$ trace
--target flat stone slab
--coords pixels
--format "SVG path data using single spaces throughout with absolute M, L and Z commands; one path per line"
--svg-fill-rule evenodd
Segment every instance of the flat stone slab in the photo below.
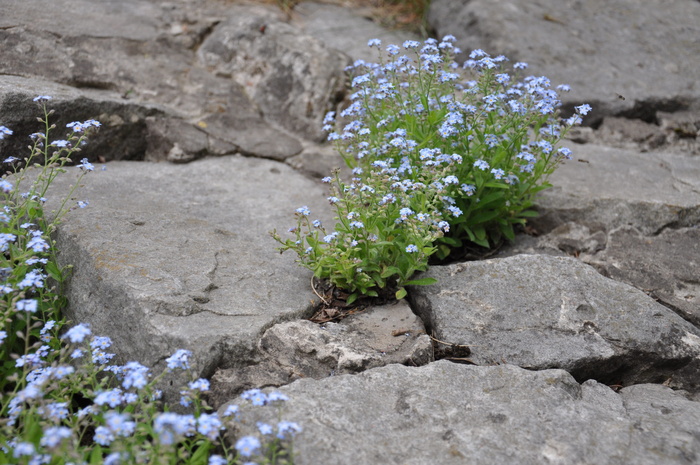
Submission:
M 421 276 L 437 278 L 436 285 L 411 287 L 409 292 L 414 309 L 439 340 L 471 347 L 470 361 L 479 365 L 507 363 L 531 369 L 562 368 L 580 380 L 595 379 L 601 382 L 629 385 L 644 382 L 663 382 L 671 378 L 674 371 L 691 363 L 700 356 L 700 330 L 642 292 L 628 285 L 605 278 L 592 267 L 573 258 L 542 255 L 519 255 L 513 257 L 433 267 Z
M 655 236 L 644 236 L 632 228 L 622 228 L 612 232 L 609 236 L 607 247 L 599 253 L 587 259 L 587 262 L 597 267 L 603 274 L 619 281 L 625 282 L 645 291 L 676 311 L 679 315 L 700 327 L 700 228 L 667 229 Z
M 700 224 L 700 158 L 664 153 L 645 153 L 590 144 L 567 143 L 574 153 L 574 160 L 568 161 L 559 167 L 550 178 L 553 188 L 541 192 L 536 201 L 541 217 L 532 220 L 532 224 L 543 232 L 570 221 L 585 225 L 603 224 L 608 231 L 621 226 L 633 226 L 646 235 L 658 233 L 666 226 L 681 227 Z
M 212 378 L 212 388 L 208 400 L 215 408 L 228 401 L 246 389 L 285 385 L 302 378 L 319 379 L 343 374 L 358 373 L 369 369 L 394 363 L 417 366 L 426 364 L 434 360 L 431 340 L 425 332 L 424 324 L 411 310 L 407 302 L 403 300 L 392 304 L 373 306 L 335 322 L 319 324 L 307 320 L 291 321 L 277 324 L 266 330 L 259 342 L 260 362 L 246 367 L 219 369 Z
M 304 379 L 278 389 L 289 397 L 282 410 L 282 418 L 300 423 L 304 430 L 294 441 L 295 463 L 302 465 L 329 463 L 342 465 L 359 463 L 420 465 L 427 464 L 501 464 L 538 465 L 551 462 L 564 465 L 586 463 L 622 465 L 631 463 L 643 465 L 696 463 L 700 455 L 700 405 L 663 386 L 641 385 L 625 388 L 618 394 L 606 386 L 590 381 L 580 385 L 567 373 L 561 370 L 528 371 L 514 366 L 478 367 L 439 361 L 419 368 L 391 365 L 358 374 L 316 380 Z M 279 419 L 277 409 L 254 407 L 237 402 L 242 408 L 243 434 L 254 432 L 256 420 L 276 424 Z
M 440 37 L 450 33 L 457 37 L 459 46 L 467 52 L 479 47 L 494 56 L 504 54 L 513 61 L 524 61 L 530 64 L 529 72 L 549 77 L 555 84 L 569 84 L 573 91 L 563 97 L 565 103 L 573 104 L 587 102 L 595 108 L 590 120 L 613 114 L 632 115 L 642 118 L 653 118 L 655 110 L 674 111 L 684 107 L 700 105 L 700 88 L 696 79 L 700 72 L 700 61 L 687 58 L 700 55 L 700 3 L 687 0 L 649 0 L 641 9 L 635 0 L 613 0 L 599 3 L 550 0 L 534 2 L 476 0 L 436 0 L 431 3 L 428 20 Z
M 234 156 L 200 160 L 185 166 L 142 162 L 115 162 L 89 175 L 79 196 L 90 201 L 88 208 L 71 212 L 58 230 L 57 243 L 60 263 L 75 265 L 66 295 L 70 303 L 68 316 L 72 321 L 90 323 L 95 334 L 105 334 L 113 338 L 115 351 L 123 361 L 134 359 L 152 367 L 179 348 L 193 350 L 199 372 L 209 377 L 215 368 L 246 364 L 253 358 L 256 342 L 265 329 L 282 321 L 309 316 L 314 298 L 310 285 L 311 274 L 296 265 L 294 253 L 280 254 L 268 232 L 276 228 L 283 232 L 295 224 L 294 210 L 303 205 L 309 205 L 313 216 L 328 223 L 329 211 L 323 186 L 299 175 L 283 163 Z M 61 177 L 52 192 L 64 192 L 72 176 Z
M 370 48 L 366 45 L 370 39 L 380 39 L 384 46 L 391 44 L 401 45 L 405 41 L 410 39 L 417 40 L 421 39 L 413 34 L 387 30 L 370 19 L 357 14 L 351 9 L 336 5 L 305 1 L 295 6 L 291 23 L 322 42 L 325 46 L 335 49 L 348 55 L 354 60 L 362 59 L 368 62 L 378 62 L 378 57 L 376 48 Z

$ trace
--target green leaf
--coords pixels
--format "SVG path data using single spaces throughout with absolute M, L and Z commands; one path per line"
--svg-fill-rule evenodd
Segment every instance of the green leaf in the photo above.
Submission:
M 103 463 L 103 455 L 101 446 L 97 445 L 96 445 L 94 449 L 91 451 L 89 461 L 90 464 L 99 465 Z
M 381 274 L 381 278 L 386 278 L 400 273 L 400 269 L 394 266 L 388 266 Z
M 209 443 L 205 442 L 206 441 L 201 441 L 201 443 L 192 456 L 189 461 L 188 461 L 190 465 L 204 465 L 208 462 Z
M 57 265 L 53 262 L 48 262 L 45 268 L 47 272 L 51 278 L 58 282 L 62 282 L 63 280 L 63 274 Z
M 458 247 L 462 245 L 462 241 L 453 237 L 443 236 L 443 237 L 439 239 L 439 241 L 450 246 L 454 247 Z
M 356 292 L 350 294 L 347 299 L 346 302 L 347 305 L 349 305 L 356 301 L 359 296 L 360 295 Z
M 539 216 L 539 212 L 532 210 L 527 210 L 520 212 L 516 215 L 519 217 L 537 217 Z
M 407 294 L 407 292 L 405 288 L 402 287 L 398 289 L 395 295 L 396 299 L 399 300 L 403 299 Z
M 426 278 L 422 278 L 409 281 L 403 284 L 407 286 L 412 285 L 422 286 L 436 284 L 439 281 L 435 278 L 428 277 Z

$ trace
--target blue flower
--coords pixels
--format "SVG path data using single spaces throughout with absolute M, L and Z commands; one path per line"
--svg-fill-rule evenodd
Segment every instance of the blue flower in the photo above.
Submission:
M 176 439 L 180 437 L 193 434 L 194 430 L 195 420 L 192 415 L 181 415 L 170 412 L 165 412 L 157 415 L 154 420 L 154 431 L 158 434 L 160 443 L 164 445 L 170 445 L 174 444 Z
M 55 146 L 61 148 L 65 148 L 70 146 L 70 142 L 66 140 L 55 140 L 57 141 L 53 141 L 50 145 Z
M 60 403 L 52 403 L 44 405 L 38 408 L 38 413 L 45 419 L 53 422 L 54 423 L 58 423 L 62 420 L 68 417 L 69 413 L 67 407 L 67 402 Z
M 107 446 L 113 442 L 115 438 L 114 434 L 105 426 L 99 426 L 95 429 L 95 433 L 93 439 L 96 443 L 103 446 Z
M 463 214 L 462 210 L 455 206 L 448 206 L 447 209 L 456 217 L 457 217 Z
M 228 465 L 228 461 L 223 457 L 219 455 L 211 455 L 208 460 L 208 465 Z
M 591 105 L 586 104 L 582 104 L 584 105 L 576 106 L 575 109 L 578 113 L 579 114 L 584 116 L 588 114 L 592 109 Z
M 136 423 L 130 420 L 130 416 L 125 413 L 121 413 L 114 411 L 110 411 L 104 414 L 105 421 L 110 431 L 120 436 L 126 437 L 132 435 L 134 432 L 136 427 Z
M 3 330 L 1 331 L 0 332 L 0 344 L 1 346 L 7 336 L 7 332 Z
M 4 252 L 8 250 L 8 244 L 13 242 L 16 240 L 16 236 L 12 234 L 4 233 L 0 233 L 0 252 Z
M 572 158 L 572 154 L 571 150 L 565 147 L 562 147 L 558 149 L 558 152 L 559 154 L 567 159 L 571 159 Z
M 289 399 L 287 396 L 277 391 L 274 391 L 269 394 L 268 395 L 268 400 L 269 402 L 280 401 L 288 401 Z
M 124 389 L 128 389 L 132 387 L 140 389 L 146 386 L 148 382 L 148 368 L 137 362 L 132 362 L 127 363 L 124 367 L 125 371 L 124 378 L 122 385 Z
M 474 162 L 473 166 L 484 171 L 488 170 L 490 168 L 489 164 L 485 161 L 481 159 L 478 159 L 478 160 Z
M 378 49 L 381 45 L 381 40 L 376 38 L 375 38 L 368 40 L 368 47 L 378 47 Z
M 90 163 L 89 162 L 87 158 L 83 158 L 80 165 L 76 166 L 82 170 L 88 171 L 92 171 L 94 170 L 94 166 Z
M 53 426 L 55 427 L 50 427 L 45 430 L 42 437 L 40 441 L 40 445 L 50 449 L 59 446 L 62 441 L 71 437 L 72 435 L 72 431 L 70 428 L 63 426 Z
M 494 175 L 495 179 L 502 179 L 505 174 L 504 170 L 500 169 L 492 169 L 491 172 Z
M 1 126 L 0 124 L 0 140 L 4 139 L 5 137 L 6 136 L 14 134 L 12 133 L 14 132 L 5 126 Z
M 411 253 L 418 252 L 418 249 L 416 245 L 410 244 L 412 245 L 409 245 L 405 248 L 406 252 Z
M 277 437 L 280 439 L 285 439 L 288 434 L 292 437 L 296 434 L 301 432 L 303 430 L 296 422 L 282 421 L 278 423 L 278 432 Z
M 110 406 L 111 408 L 115 408 L 121 404 L 123 401 L 122 389 L 117 388 L 110 390 L 106 391 L 98 392 L 95 398 L 94 403 L 101 406 L 106 404 Z
M 296 212 L 305 216 L 308 216 L 310 213 L 310 211 L 307 206 L 303 206 L 301 207 L 296 209 Z
M 205 436 L 213 442 L 219 434 L 219 432 L 222 428 L 222 425 L 216 414 L 210 414 L 202 413 L 197 419 L 197 431 L 201 434 Z
M 9 193 L 13 190 L 13 185 L 9 182 L 4 179 L 0 179 L 0 189 L 5 193 Z
M 210 386 L 210 384 L 208 380 L 201 378 L 189 383 L 188 385 L 191 390 L 197 390 L 201 392 L 205 392 L 209 390 Z
M 226 409 L 222 415 L 224 417 L 234 416 L 234 417 L 238 415 L 239 409 L 240 408 L 236 405 L 234 404 L 230 404 Z
M 25 299 L 19 300 L 16 304 L 16 309 L 20 311 L 25 311 L 31 313 L 35 313 L 37 310 L 38 302 L 34 299 Z
M 189 359 L 192 355 L 192 351 L 182 349 L 178 349 L 172 356 L 166 359 L 167 368 L 170 370 L 178 369 L 187 370 L 189 369 Z
M 268 424 L 260 422 L 257 422 L 257 427 L 261 434 L 266 435 L 272 434 L 273 430 L 272 426 Z
M 17 285 L 20 289 L 24 289 L 28 287 L 44 288 L 43 280 L 46 276 L 37 270 L 31 270 L 26 274 L 24 279 Z
M 35 102 L 47 101 L 52 99 L 52 97 L 51 96 L 41 95 L 36 97 L 32 100 Z
M 256 437 L 252 436 L 245 436 L 240 438 L 235 445 L 235 447 L 239 454 L 245 457 L 249 457 L 254 454 L 258 451 L 261 445 L 260 441 Z
M 394 56 L 398 54 L 400 50 L 398 46 L 394 44 L 391 44 L 386 47 L 387 54 Z
M 443 181 L 446 185 L 457 184 L 459 181 L 457 177 L 453 175 L 450 175 L 443 178 Z
M 21 442 L 16 444 L 14 448 L 13 457 L 18 458 L 25 456 L 33 455 L 35 452 L 35 448 L 33 444 L 26 442 Z
M 267 404 L 267 396 L 259 389 L 252 389 L 245 391 L 241 394 L 241 398 L 246 400 L 250 400 L 254 406 L 261 406 Z

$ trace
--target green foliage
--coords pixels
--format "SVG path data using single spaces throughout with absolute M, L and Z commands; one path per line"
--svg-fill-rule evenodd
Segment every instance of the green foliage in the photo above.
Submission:
M 36 99 L 43 111 L 43 132 L 31 135 L 34 142 L 28 159 L 6 158 L 4 164 L 10 168 L 0 181 L 2 207 L 0 217 L 0 388 L 0 464 L 61 464 L 81 463 L 115 465 L 126 463 L 216 465 L 254 460 L 261 464 L 287 465 L 293 463 L 291 440 L 302 429 L 293 422 L 279 422 L 276 432 L 269 426 L 257 436 L 243 436 L 247 448 L 230 446 L 224 435 L 225 428 L 236 430 L 239 422 L 237 406 L 231 406 L 219 417 L 201 397 L 210 388 L 207 379 L 194 379 L 189 363 L 190 351 L 180 350 L 166 360 L 167 368 L 158 376 L 152 377 L 149 368 L 133 361 L 121 366 L 112 363 L 113 354 L 107 353 L 112 341 L 107 337 L 93 336 L 88 325 L 78 324 L 63 332 L 62 310 L 66 302 L 59 289 L 68 272 L 57 265 L 55 244 L 49 237 L 68 210 L 85 207 L 88 201 L 79 201 L 73 206 L 73 196 L 83 176 L 94 168 L 85 158 L 77 168 L 78 177 L 56 211 L 51 212 L 50 219 L 44 215 L 44 196 L 57 176 L 70 170 L 66 166 L 88 136 L 101 125 L 94 120 L 70 123 L 67 139 L 50 141 L 52 127 L 45 103 L 51 98 L 43 96 Z M 192 381 L 182 386 L 180 404 L 193 413 L 179 414 L 169 412 L 156 387 L 165 374 L 176 370 L 184 371 Z M 280 407 L 287 398 L 279 393 L 266 394 L 254 389 L 244 398 L 255 405 Z M 0 125 L 0 140 L 14 133 L 8 128 Z
M 381 289 L 397 287 L 396 298 L 406 296 L 404 285 L 430 284 L 424 281 L 410 281 L 414 272 L 426 270 L 431 254 L 443 259 L 472 243 L 486 248 L 515 237 L 514 228 L 536 214 L 532 209 L 535 194 L 549 186 L 547 179 L 563 159 L 570 158 L 570 149 L 555 147 L 572 125 L 578 124 L 591 107 L 582 104 L 567 121 L 561 121 L 556 109 L 561 104 L 547 77 L 529 76 L 518 82 L 519 74 L 527 65 L 516 62 L 513 75 L 504 70 L 505 57 L 492 57 L 480 50 L 473 51 L 463 69 L 452 60 L 460 51 L 453 46 L 454 38 L 448 35 L 441 43 L 431 38 L 422 43 L 407 40 L 402 46 L 388 45 L 377 64 L 358 61 L 351 68 L 351 103 L 336 117 L 333 111 L 323 120 L 332 140 L 355 175 L 348 184 L 335 175 L 329 199 L 337 214 L 336 230 L 331 233 L 308 219 L 308 208 L 297 209 L 297 227 L 291 229 L 295 239 L 284 239 L 274 231 L 272 236 L 284 246 L 280 250 L 295 250 L 301 264 L 350 294 L 349 302 L 360 296 L 377 296 Z M 374 38 L 368 45 L 380 48 L 382 43 Z
M 437 241 L 439 258 L 445 258 L 451 251 L 471 242 L 486 247 L 514 238 L 514 227 L 535 214 L 532 208 L 535 194 L 549 186 L 548 177 L 571 152 L 565 148 L 555 148 L 571 126 L 582 121 L 578 114 L 565 121 L 560 121 L 556 108 L 561 104 L 547 77 L 529 76 L 517 81 L 526 64 L 516 63 L 512 74 L 505 71 L 506 57 L 492 57 L 480 50 L 473 51 L 463 69 L 452 60 L 456 51 L 452 43 L 454 39 L 448 35 L 441 43 L 429 38 L 424 44 L 408 40 L 402 49 L 390 45 L 380 57 L 380 64 L 356 63 L 354 67 L 352 105 L 342 112 L 329 138 L 336 141 L 349 166 L 365 168 L 378 160 L 390 160 L 393 167 L 409 165 L 413 168 L 408 178 L 424 177 L 426 166 L 442 154 L 454 154 L 462 159 L 453 166 L 450 178 L 432 178 L 427 184 L 445 188 L 442 211 L 451 224 L 450 232 Z M 447 210 L 455 206 L 461 214 L 451 216 Z M 587 106 L 577 107 L 585 114 Z

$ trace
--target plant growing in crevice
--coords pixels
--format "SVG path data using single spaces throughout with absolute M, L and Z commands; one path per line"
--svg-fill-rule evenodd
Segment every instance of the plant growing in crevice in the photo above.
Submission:
M 480 49 L 472 52 L 462 67 L 453 60 L 458 53 L 451 35 L 439 42 L 431 38 L 422 43 L 410 40 L 400 46 L 388 45 L 376 64 L 357 61 L 351 68 L 351 103 L 337 116 L 331 111 L 324 121 L 324 127 L 355 176 L 346 184 L 337 175 L 324 179 L 331 184 L 331 201 L 338 221 L 333 232 L 310 220 L 307 207 L 297 209 L 297 226 L 291 229 L 294 239 L 284 239 L 274 231 L 272 236 L 282 244 L 281 251 L 293 250 L 299 255 L 299 263 L 313 271 L 315 275 L 350 293 L 349 302 L 362 295 L 375 296 L 384 288 L 398 287 L 396 298 L 403 298 L 407 284 L 430 284 L 427 280 L 411 281 L 414 272 L 426 270 L 431 254 L 441 259 L 460 254 L 469 243 L 488 248 L 515 237 L 514 228 L 536 214 L 532 209 L 535 195 L 549 186 L 548 178 L 563 160 L 571 158 L 570 149 L 556 146 L 572 126 L 579 124 L 591 107 L 581 104 L 574 115 L 562 121 L 556 109 L 561 105 L 557 91 L 569 91 L 565 84 L 553 90 L 547 77 L 529 76 L 519 79 L 527 64 L 515 63 L 511 72 L 504 68 L 508 60 L 504 56 L 492 57 Z M 373 39 L 368 44 L 381 50 L 381 41 Z
M 66 272 L 57 265 L 55 243 L 49 237 L 68 210 L 86 207 L 89 202 L 72 198 L 84 175 L 95 168 L 84 158 L 76 168 L 78 177 L 55 211 L 45 216 L 45 196 L 55 178 L 71 169 L 66 166 L 100 124 L 93 120 L 68 123 L 69 132 L 65 140 L 51 140 L 55 125 L 49 124 L 48 96 L 36 97 L 43 112 L 43 132 L 33 134 L 30 156 L 24 160 L 11 156 L 3 160 L 6 171 L 0 182 L 0 333 L 0 464 L 58 464 L 81 463 L 117 465 L 126 463 L 217 465 L 232 463 L 293 464 L 292 439 L 302 429 L 295 422 L 281 421 L 258 435 L 244 436 L 231 445 L 223 435 L 225 428 L 237 429 L 236 406 L 231 406 L 220 415 L 207 406 L 202 397 L 209 388 L 209 381 L 195 378 L 190 367 L 191 352 L 181 349 L 166 359 L 163 373 L 181 370 L 189 375 L 189 381 L 180 393 L 182 406 L 192 413 L 174 414 L 161 402 L 157 384 L 163 375 L 153 377 L 149 368 L 133 360 L 123 365 L 114 364 L 114 354 L 107 352 L 112 343 L 109 337 L 94 336 L 88 324 L 78 324 L 64 331 L 63 311 L 66 300 L 58 293 Z M 263 404 L 279 407 L 286 397 L 278 393 L 265 394 Z M 0 139 L 13 135 L 12 130 L 0 124 Z

